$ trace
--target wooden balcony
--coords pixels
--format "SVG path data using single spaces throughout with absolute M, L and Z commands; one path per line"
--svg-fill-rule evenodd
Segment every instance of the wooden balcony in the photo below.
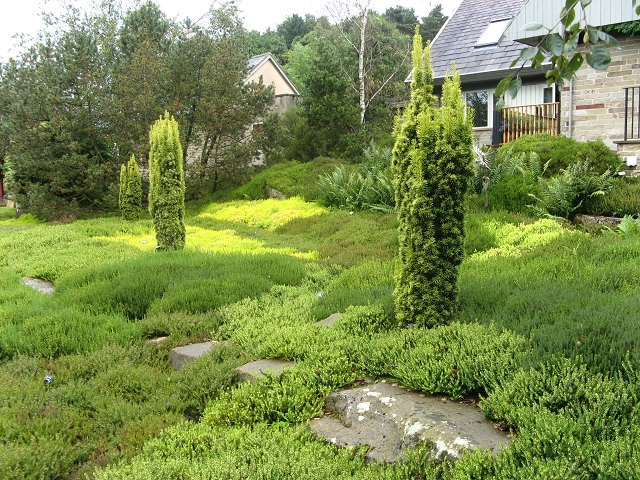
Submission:
M 560 105 L 558 101 L 554 103 L 547 103 L 506 107 L 502 108 L 500 117 L 499 134 L 502 144 L 515 140 L 524 135 L 540 133 L 545 133 L 555 136 L 559 134 L 560 122 L 559 124 Z

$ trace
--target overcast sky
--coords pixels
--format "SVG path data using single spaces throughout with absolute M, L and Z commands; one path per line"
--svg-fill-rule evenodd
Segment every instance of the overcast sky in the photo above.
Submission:
M 18 33 L 35 34 L 43 24 L 38 13 L 43 9 L 50 10 L 58 5 L 58 0 L 2 0 L 2 10 L 0 17 L 0 60 L 6 60 L 16 51 L 13 47 L 17 41 L 11 37 Z M 296 13 L 301 16 L 308 13 L 318 16 L 326 14 L 324 7 L 327 0 L 238 0 L 247 30 L 265 31 L 269 26 L 273 29 L 289 15 Z M 373 0 L 372 4 L 375 10 L 382 13 L 389 7 L 400 5 L 414 9 L 418 17 L 426 16 L 434 5 L 442 2 L 444 14 L 451 15 L 462 0 Z M 188 17 L 193 20 L 199 19 L 210 7 L 212 0 L 154 0 L 169 17 L 181 19 Z M 90 4 L 89 0 L 76 0 L 77 5 Z M 133 5 L 133 0 L 123 0 L 124 5 Z

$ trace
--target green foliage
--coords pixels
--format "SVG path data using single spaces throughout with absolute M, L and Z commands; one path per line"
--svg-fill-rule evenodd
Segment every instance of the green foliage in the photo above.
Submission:
M 509 377 L 514 370 L 519 367 L 528 355 L 528 344 L 524 338 L 507 331 L 500 333 L 492 326 L 486 327 L 481 325 L 453 323 L 447 326 L 434 328 L 423 335 L 414 336 L 402 353 L 395 361 L 390 372 L 404 384 L 413 389 L 431 394 L 444 393 L 455 399 L 460 398 L 468 392 L 491 391 Z
M 465 115 L 460 89 L 460 77 L 454 69 L 453 78 L 447 78 L 443 87 L 442 107 L 435 110 L 431 84 L 433 75 L 431 68 L 429 48 L 423 50 L 420 34 L 414 36 L 412 99 L 397 127 L 393 169 L 396 188 L 396 206 L 400 223 L 399 231 L 400 257 L 395 289 L 396 315 L 401 323 L 414 323 L 419 326 L 435 326 L 450 321 L 455 314 L 458 289 L 457 282 L 458 268 L 463 259 L 465 196 L 472 172 L 473 157 L 470 116 Z
M 248 297 L 255 297 L 268 290 L 274 284 L 294 285 L 300 282 L 306 273 L 299 260 L 285 255 L 259 255 L 225 254 L 210 255 L 194 252 L 182 252 L 159 256 L 152 254 L 141 255 L 131 260 L 106 264 L 100 267 L 68 275 L 58 283 L 58 291 L 62 302 L 93 313 L 118 313 L 130 319 L 142 319 L 147 313 L 155 315 L 177 312 L 202 313 Z
M 134 156 L 132 155 L 127 165 L 122 165 L 120 179 L 120 185 L 119 204 L 123 219 L 128 220 L 138 220 L 142 209 L 142 180 L 137 163 Z
M 640 238 L 636 235 L 622 236 L 608 235 L 592 237 L 574 230 L 569 230 L 550 220 L 541 220 L 535 223 L 518 226 L 506 222 L 493 226 L 494 248 L 472 255 L 463 265 L 461 272 L 461 303 L 460 318 L 487 324 L 492 322 L 500 329 L 506 328 L 532 339 L 535 363 L 547 361 L 556 354 L 571 358 L 577 356 L 593 371 L 611 374 L 619 371 L 627 356 L 637 367 L 640 357 L 640 352 L 635 343 L 640 334 L 640 325 L 631 320 L 637 309 L 637 284 L 640 280 L 638 268 Z
M 302 85 L 302 99 L 299 109 L 299 116 L 291 127 L 291 133 L 295 140 L 286 153 L 286 157 L 305 161 L 322 156 L 341 156 L 347 149 L 350 136 L 356 132 L 359 124 L 357 100 L 351 88 L 349 79 L 334 73 L 341 70 L 339 50 L 329 38 L 319 34 L 313 36 L 310 43 L 304 47 L 300 46 L 293 50 L 293 55 L 301 55 L 308 59 L 308 63 L 297 74 L 299 80 L 298 84 Z M 300 62 L 291 57 L 290 68 L 295 68 Z
M 156 232 L 157 245 L 159 250 L 180 250 L 184 248 L 186 232 L 184 222 L 184 203 L 185 187 L 183 161 L 183 154 L 178 132 L 178 122 L 166 112 L 163 118 L 158 119 L 150 130 L 150 144 L 149 163 L 150 177 L 149 208 Z
M 534 212 L 541 216 L 558 217 L 566 219 L 570 219 L 577 213 L 584 211 L 582 206 L 586 199 L 596 196 L 606 196 L 613 186 L 612 177 L 609 171 L 599 174 L 592 169 L 588 161 L 579 161 L 561 171 L 560 175 L 547 179 L 539 177 L 538 188 L 539 196 L 532 195 L 537 202 L 533 207 Z
M 244 197 L 254 200 L 266 198 L 266 187 L 268 186 L 281 192 L 287 197 L 299 196 L 308 201 L 318 200 L 322 194 L 321 188 L 318 184 L 318 176 L 328 172 L 339 164 L 339 160 L 323 157 L 319 157 L 308 162 L 302 163 L 294 161 L 276 164 L 254 175 L 249 182 L 234 191 L 234 195 L 240 198 Z
M 556 136 L 545 134 L 524 135 L 514 141 L 504 145 L 498 149 L 498 161 L 502 162 L 505 158 L 524 153 L 535 152 L 540 159 L 541 165 L 547 165 L 543 173 L 545 177 L 555 176 L 575 163 L 588 161 L 596 173 L 601 174 L 607 171 L 614 174 L 621 168 L 621 159 L 600 140 L 584 142 L 580 142 L 562 135 Z
M 182 477 L 191 478 L 196 477 L 245 479 L 254 478 L 276 478 L 286 480 L 321 478 L 364 480 L 368 478 L 394 478 L 384 476 L 384 469 L 375 463 L 367 465 L 364 458 L 364 449 L 342 449 L 320 441 L 303 426 L 291 426 L 286 424 L 243 426 L 223 428 L 200 423 L 195 425 L 185 423 L 166 430 L 159 438 L 147 444 L 143 453 L 131 463 L 107 468 L 96 473 L 96 478 L 115 480 L 129 478 L 144 479 Z
M 370 172 L 363 174 L 353 170 L 349 171 L 346 166 L 337 166 L 333 172 L 321 175 L 318 182 L 322 193 L 322 199 L 327 206 L 350 210 L 380 210 L 388 213 L 392 212 L 395 205 L 395 189 L 389 170 L 384 171 Z
M 0 470 L 7 479 L 68 477 L 74 474 L 90 473 L 95 462 L 112 462 L 133 456 L 144 442 L 167 426 L 180 421 L 179 408 L 167 386 L 167 374 L 158 369 L 142 349 L 132 347 L 126 348 L 110 345 L 89 354 L 64 356 L 53 362 L 21 356 L 0 365 L 0 379 L 3 385 L 0 395 L 0 430 L 3 440 L 3 454 L 0 459 Z M 45 375 L 53 375 L 53 380 L 46 387 L 43 382 Z M 82 465 L 86 462 L 89 467 L 83 471 Z
M 519 56 L 511 64 L 511 68 L 521 62 L 520 68 L 502 80 L 496 89 L 495 95 L 501 97 L 508 91 L 514 98 L 522 85 L 522 80 L 519 75 L 521 70 L 526 66 L 526 62 L 530 61 L 533 68 L 544 69 L 547 85 L 558 84 L 561 88 L 566 80 L 572 79 L 586 60 L 587 64 L 594 69 L 602 71 L 607 70 L 611 62 L 611 56 L 605 45 L 615 48 L 621 49 L 617 40 L 602 29 L 591 25 L 587 18 L 587 12 L 586 8 L 592 0 L 567 0 L 559 13 L 559 20 L 555 25 L 548 27 L 536 22 L 529 22 L 521 28 L 528 31 L 538 31 L 542 38 L 535 46 L 522 48 Z M 498 109 L 504 105 L 504 98 L 499 102 Z M 640 7 L 636 7 L 636 13 L 640 14 Z M 546 68 L 549 63 L 552 68 Z
M 598 195 L 587 198 L 584 203 L 584 212 L 597 215 L 605 215 L 621 217 L 627 215 L 638 215 L 640 212 L 640 179 L 623 177 L 619 178 L 614 177 L 612 180 L 612 187 L 607 195 Z
M 211 352 L 186 364 L 179 373 L 175 387 L 176 393 L 185 414 L 194 419 L 199 419 L 208 403 L 217 398 L 234 384 L 236 380 L 235 368 L 243 364 L 248 360 L 238 348 L 223 344 L 213 345 Z
M 420 27 L 420 33 L 424 42 L 432 41 L 446 21 L 448 17 L 442 13 L 442 4 L 438 4 L 432 8 L 426 17 L 422 17 Z
M 639 220 L 627 215 L 625 216 L 618 226 L 616 232 L 622 235 L 632 235 L 640 233 L 640 220 Z

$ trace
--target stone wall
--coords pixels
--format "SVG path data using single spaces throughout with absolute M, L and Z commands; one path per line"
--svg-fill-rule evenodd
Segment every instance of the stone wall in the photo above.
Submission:
M 561 133 L 580 141 L 602 139 L 608 147 L 616 152 L 618 146 L 613 142 L 622 140 L 624 133 L 624 87 L 640 86 L 640 37 L 619 38 L 621 50 L 609 47 L 612 61 L 607 71 L 597 71 L 587 65 L 586 61 L 577 74 L 573 84 L 572 132 L 569 132 L 569 121 L 570 89 L 567 81 L 561 93 Z
M 492 128 L 482 127 L 473 128 L 473 136 L 475 140 L 477 140 L 480 145 L 492 145 Z

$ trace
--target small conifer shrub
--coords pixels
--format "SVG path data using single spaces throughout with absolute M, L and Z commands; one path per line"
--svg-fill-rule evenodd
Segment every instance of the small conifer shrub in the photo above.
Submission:
M 127 165 L 122 164 L 120 178 L 120 182 L 119 205 L 123 219 L 128 220 L 138 220 L 142 207 L 142 180 L 140 175 L 139 168 L 134 155 L 132 155 Z
M 461 93 L 459 76 L 454 66 L 453 76 L 445 80 L 440 108 L 435 108 L 429 46 L 423 49 L 421 36 L 416 32 L 414 39 L 412 97 L 403 119 L 397 123 L 395 131 L 396 140 L 393 152 L 393 167 L 396 184 L 396 205 L 399 223 L 399 262 L 396 276 L 395 301 L 397 319 L 402 323 L 430 327 L 447 323 L 455 314 L 458 292 L 458 268 L 462 261 L 464 252 L 464 228 L 465 196 L 473 170 L 471 114 L 466 115 Z
M 150 131 L 150 141 L 149 164 L 150 174 L 149 211 L 152 217 L 155 230 L 158 250 L 165 250 L 170 249 L 179 250 L 184 248 L 186 233 L 184 222 L 184 213 L 185 181 L 184 177 L 183 154 L 179 138 L 178 124 L 174 117 L 165 111 L 165 115 L 155 122 Z

